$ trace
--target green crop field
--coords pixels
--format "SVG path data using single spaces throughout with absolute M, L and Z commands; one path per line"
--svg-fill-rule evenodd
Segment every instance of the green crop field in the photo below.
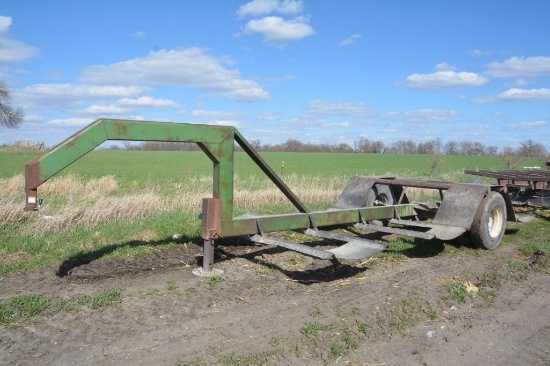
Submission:
M 167 248 L 183 243 L 196 244 L 201 243 L 200 222 L 197 216 L 201 209 L 201 199 L 212 196 L 212 164 L 203 152 L 160 152 L 113 150 L 97 150 L 88 154 L 38 188 L 39 196 L 45 200 L 39 212 L 24 212 L 24 165 L 36 156 L 31 154 L 0 154 L 0 274 L 15 270 L 23 270 L 42 265 L 57 265 L 67 259 L 87 257 L 92 253 L 102 253 L 108 257 L 145 255 L 160 243 Z M 349 178 L 356 175 L 383 175 L 425 180 L 466 181 L 473 177 L 462 174 L 465 169 L 505 169 L 504 163 L 496 157 L 365 154 L 313 153 L 261 153 L 263 157 L 311 210 L 327 209 L 335 202 Z M 293 212 L 294 208 L 244 153 L 236 152 L 235 157 L 235 182 L 234 201 L 235 215 L 251 211 L 265 214 Z M 537 159 L 523 160 L 525 166 L 541 165 Z M 137 241 L 152 245 L 133 245 Z M 433 160 L 440 159 L 434 168 Z
M 431 169 L 434 156 L 428 155 L 361 154 L 343 153 L 309 153 L 267 152 L 260 154 L 275 171 L 282 176 L 295 174 L 304 176 L 341 177 L 360 175 L 395 175 L 408 178 L 427 178 L 431 179 L 450 174 L 459 179 L 468 179 L 459 175 L 464 169 L 484 169 L 488 170 L 505 169 L 504 163 L 499 157 L 453 155 L 440 157 L 442 161 L 435 171 Z M 192 176 L 210 175 L 212 168 L 210 161 L 203 152 L 147 151 L 97 150 L 86 155 L 59 174 L 76 174 L 85 178 L 99 178 L 106 175 L 115 175 L 121 182 L 176 181 Z M 27 154 L 16 155 L 10 154 L 0 154 L 0 178 L 5 178 L 24 173 L 24 165 L 35 156 Z M 255 176 L 260 178 L 263 174 L 245 153 L 236 152 L 235 157 L 235 174 L 242 177 Z M 527 158 L 522 161 L 522 166 L 534 166 L 543 164 L 538 158 Z

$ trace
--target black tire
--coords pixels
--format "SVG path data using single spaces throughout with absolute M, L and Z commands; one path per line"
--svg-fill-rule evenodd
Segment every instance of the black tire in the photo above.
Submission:
M 365 206 L 367 207 L 380 206 L 395 205 L 396 201 L 393 193 L 390 187 L 391 186 L 379 184 L 375 184 L 372 188 L 367 194 L 365 201 Z M 388 220 L 373 220 L 368 223 L 375 225 L 384 226 L 388 226 Z
M 489 250 L 495 249 L 500 243 L 505 231 L 507 216 L 506 204 L 502 195 L 497 192 L 490 192 L 483 200 L 475 216 L 469 232 L 470 238 L 473 244 L 479 247 Z

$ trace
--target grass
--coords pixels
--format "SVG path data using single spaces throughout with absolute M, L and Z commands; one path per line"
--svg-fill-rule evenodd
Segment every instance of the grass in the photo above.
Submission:
M 312 336 L 316 335 L 319 331 L 326 331 L 330 330 L 334 328 L 332 325 L 324 325 L 317 322 L 306 322 L 302 327 L 300 331 L 303 335 L 308 336 Z
M 448 294 L 444 297 L 449 301 L 461 303 L 465 302 L 467 295 L 468 297 L 468 292 L 465 286 L 461 283 L 456 283 L 452 285 L 451 285 L 448 291 Z
M 232 366 L 251 365 L 249 366 L 262 365 L 267 364 L 273 361 L 278 359 L 283 353 L 283 349 L 280 348 L 270 349 L 271 350 L 262 351 L 257 353 L 249 354 L 238 355 L 234 353 L 224 356 L 219 359 L 219 364 L 223 365 Z
M 101 309 L 121 301 L 122 297 L 122 293 L 120 289 L 105 290 L 93 295 L 82 295 L 69 299 L 51 298 L 36 294 L 20 295 L 9 298 L 0 304 L 0 324 L 7 325 L 15 323 L 23 323 L 35 319 L 40 316 L 52 315 L 59 312 L 69 312 L 81 308 L 86 307 L 93 310 Z
M 29 154 L 0 154 L 0 252 L 4 260 L 0 262 L 0 274 L 39 266 L 56 264 L 90 255 L 99 257 L 138 256 L 151 253 L 156 246 L 169 247 L 183 243 L 200 244 L 200 223 L 197 216 L 201 209 L 201 199 L 212 195 L 211 161 L 201 152 L 100 151 L 91 152 L 39 187 L 39 195 L 45 201 L 39 212 L 26 212 L 22 210 L 24 199 L 24 165 L 36 155 Z M 503 169 L 502 162 L 494 157 L 446 156 L 444 165 L 431 175 L 430 155 L 296 153 L 261 153 L 272 167 L 279 167 L 285 161 L 282 178 L 311 210 L 326 210 L 336 201 L 348 178 L 354 175 L 388 175 L 410 178 L 463 181 L 471 177 L 462 174 L 463 169 Z M 244 153 L 235 153 L 234 215 L 250 212 L 269 214 L 294 212 L 294 208 Z M 389 248 L 377 257 L 382 260 L 399 261 L 412 256 L 431 256 L 454 248 L 438 242 L 399 237 L 391 239 Z M 520 230 L 520 250 L 528 257 L 540 252 L 550 254 L 550 244 L 545 240 L 549 232 L 547 221 L 543 219 L 530 224 L 535 230 Z M 300 257 L 290 259 L 290 265 L 299 265 Z M 548 271 L 548 263 L 540 262 L 537 266 Z M 411 195 L 421 196 L 426 193 L 412 191 Z
M 188 176 L 211 176 L 212 164 L 205 154 L 199 151 L 191 152 L 151 151 L 128 151 L 96 150 L 86 155 L 65 169 L 61 174 L 75 174 L 86 179 L 98 178 L 114 174 L 126 184 L 134 183 L 142 187 L 154 182 L 180 182 Z M 283 178 L 294 175 L 303 176 L 324 176 L 385 175 L 398 173 L 402 176 L 413 177 L 428 177 L 432 167 L 433 156 L 429 155 L 359 154 L 347 153 L 338 154 L 332 153 L 261 152 L 261 156 L 278 174 L 282 173 L 279 168 L 284 160 Z M 465 169 L 485 169 L 492 170 L 505 169 L 505 164 L 499 157 L 454 155 L 444 157 L 445 163 L 435 172 L 439 175 L 461 172 Z M 24 165 L 34 158 L 35 154 L 0 154 L 0 178 L 5 178 L 24 173 Z M 235 152 L 235 170 L 237 175 L 245 177 L 252 176 L 263 177 L 263 174 L 245 153 Z M 521 164 L 526 166 L 541 165 L 538 158 L 525 158 Z M 464 176 L 465 181 L 470 176 Z
M 215 285 L 223 281 L 223 276 L 218 274 L 216 274 L 206 280 L 206 285 L 207 289 L 212 290 L 214 289 Z

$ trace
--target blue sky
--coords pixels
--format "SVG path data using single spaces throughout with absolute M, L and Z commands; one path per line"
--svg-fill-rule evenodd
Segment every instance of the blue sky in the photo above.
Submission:
M 436 138 L 446 141 L 474 141 L 493 146 L 518 148 L 520 142 L 531 139 L 550 149 L 550 1 L 368 1 L 258 0 L 248 1 L 212 0 L 190 1 L 161 0 L 149 1 L 2 0 L 0 7 L 0 79 L 8 83 L 14 103 L 23 107 L 27 117 L 20 129 L 10 130 L 0 126 L 0 144 L 18 140 L 42 141 L 51 147 L 98 118 L 113 118 L 234 125 L 249 139 L 276 145 L 291 138 L 311 143 L 352 144 L 361 137 L 386 143 L 412 139 L 418 143 Z

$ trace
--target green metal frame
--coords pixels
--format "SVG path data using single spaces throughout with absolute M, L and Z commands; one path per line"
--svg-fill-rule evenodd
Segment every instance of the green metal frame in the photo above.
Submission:
M 203 227 L 202 236 L 205 241 L 211 241 L 217 238 L 245 235 L 262 234 L 276 231 L 313 228 L 415 215 L 411 204 L 310 212 L 300 200 L 234 127 L 162 122 L 106 119 L 99 119 L 59 144 L 50 151 L 34 159 L 26 165 L 26 211 L 38 210 L 39 204 L 37 189 L 44 182 L 107 140 L 192 142 L 197 143 L 213 163 L 213 189 L 212 198 L 206 198 L 203 202 Z M 241 147 L 292 203 L 299 212 L 288 214 L 253 217 L 233 217 L 234 151 L 235 142 Z

